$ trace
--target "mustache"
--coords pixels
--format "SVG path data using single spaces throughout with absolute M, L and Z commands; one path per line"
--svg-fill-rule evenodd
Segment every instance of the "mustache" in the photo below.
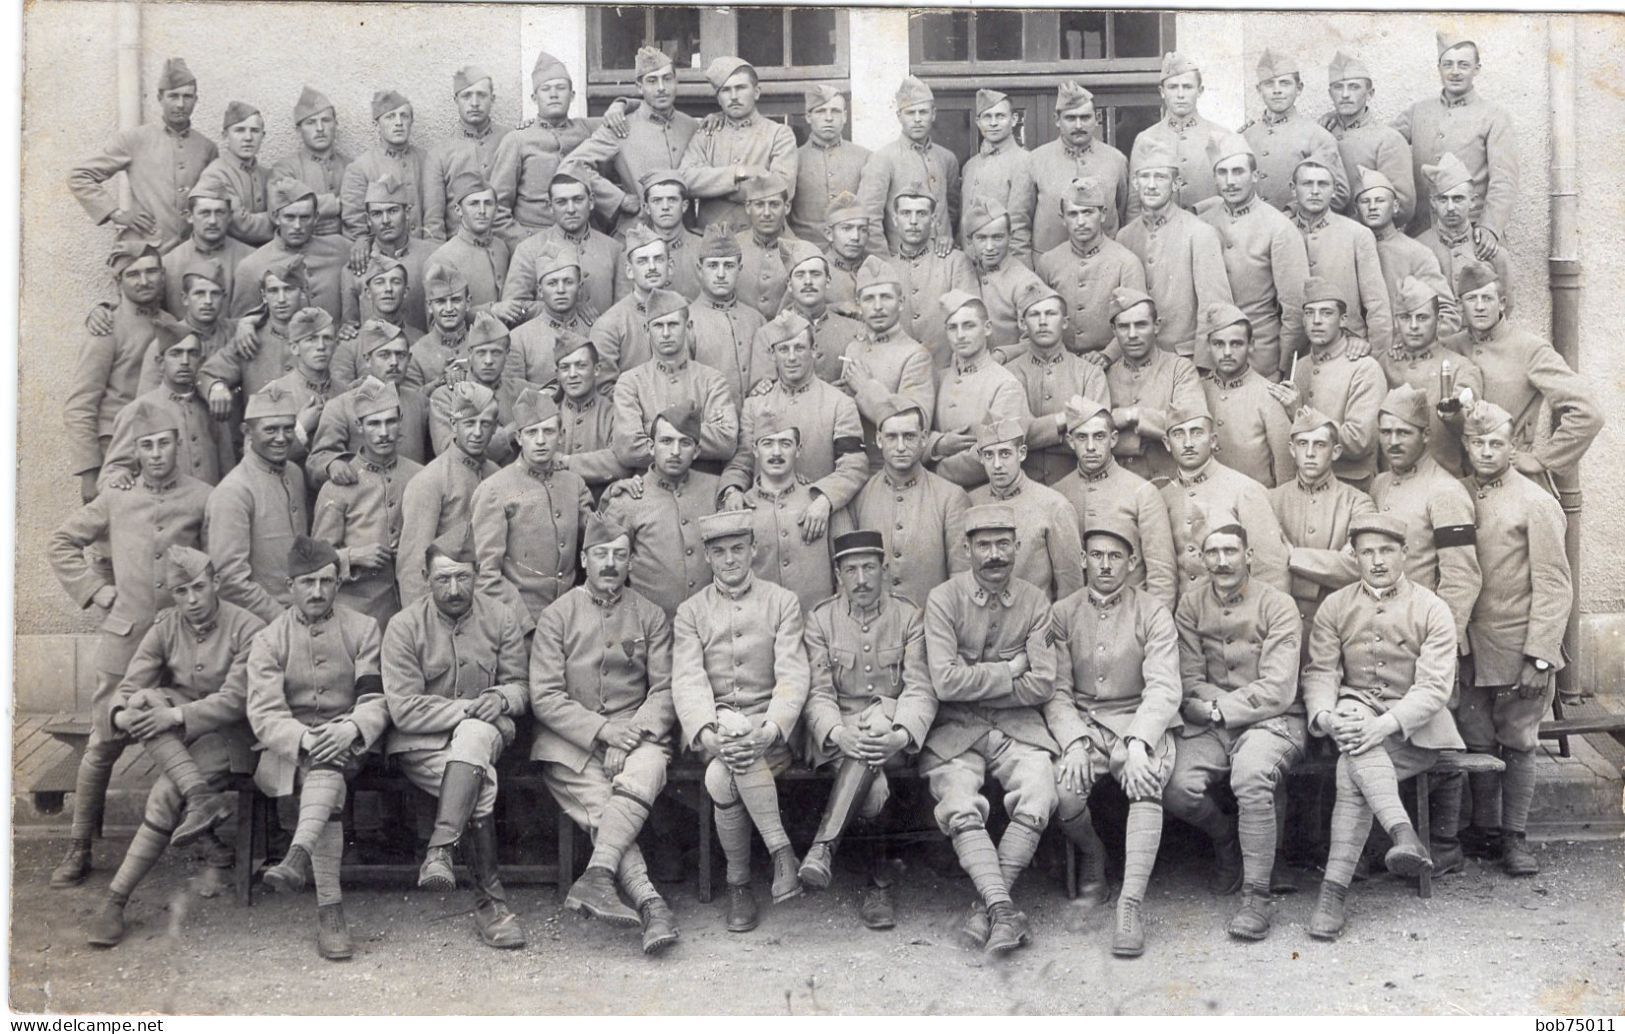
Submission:
M 985 570 L 1001 570 L 1012 566 L 1012 561 L 1001 559 L 992 559 L 985 562 L 981 567 Z

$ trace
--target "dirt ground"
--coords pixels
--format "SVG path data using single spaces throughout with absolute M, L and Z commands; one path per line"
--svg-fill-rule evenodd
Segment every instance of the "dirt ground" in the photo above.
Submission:
M 261 896 L 250 910 L 238 909 L 227 892 L 208 898 L 199 893 L 216 875 L 186 858 L 168 857 L 133 899 L 126 943 L 109 951 L 84 946 L 79 926 L 101 899 L 123 841 L 98 844 L 95 873 L 83 888 L 53 893 L 45 883 L 61 843 L 25 838 L 16 843 L 9 1004 L 24 1012 L 383 1014 L 455 1013 L 814 1014 L 820 1013 L 1441 1014 L 1619 1013 L 1625 1006 L 1625 936 L 1621 933 L 1624 848 L 1619 842 L 1555 843 L 1541 848 L 1542 875 L 1515 883 L 1477 861 L 1462 875 L 1440 880 L 1430 901 L 1389 876 L 1355 886 L 1346 936 L 1334 945 L 1313 941 L 1304 933 L 1318 877 L 1301 871 L 1302 892 L 1279 899 L 1274 933 L 1260 945 L 1230 942 L 1222 930 L 1235 901 L 1207 895 L 1203 864 L 1186 852 L 1160 862 L 1148 901 L 1148 953 L 1137 961 L 1109 956 L 1110 908 L 1083 915 L 1062 896 L 1057 875 L 1043 870 L 1023 878 L 1016 897 L 1033 918 L 1034 944 L 1000 963 L 955 946 L 952 934 L 970 893 L 968 881 L 937 872 L 942 859 L 914 851 L 899 891 L 899 926 L 891 932 L 869 932 L 856 925 L 857 873 L 840 873 L 833 891 L 767 909 L 756 932 L 728 935 L 717 903 L 698 903 L 691 883 L 665 886 L 681 925 L 682 941 L 661 959 L 640 955 L 635 934 L 561 912 L 550 886 L 510 889 L 531 943 L 520 952 L 498 953 L 481 946 L 472 928 L 466 891 L 443 896 L 379 887 L 346 891 L 346 907 L 358 951 L 349 963 L 327 963 L 314 954 L 314 898 Z

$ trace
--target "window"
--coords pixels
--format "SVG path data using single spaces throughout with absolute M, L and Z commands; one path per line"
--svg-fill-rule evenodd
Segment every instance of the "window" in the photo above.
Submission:
M 799 68 L 832 66 L 837 63 L 838 36 L 837 11 L 830 8 L 739 8 L 737 15 L 738 54 L 759 68 L 794 67 Z
M 951 71 L 933 66 L 974 65 L 1000 62 L 1023 63 L 1023 71 L 1085 71 L 1089 62 L 1101 68 L 1123 67 L 1125 71 L 1151 61 L 1151 67 L 1172 44 L 1172 17 L 1152 12 L 1122 12 L 1079 10 L 957 10 L 917 12 L 911 16 L 910 61 L 928 71 Z
M 670 57 L 677 69 L 698 67 L 701 52 L 700 11 L 694 8 L 656 7 L 605 7 L 596 9 L 598 16 L 597 45 L 593 52 L 596 68 L 606 70 L 633 70 L 637 50 L 646 44 L 660 49 Z
M 762 81 L 764 97 L 799 95 L 808 83 L 844 78 L 848 73 L 847 9 L 823 7 L 588 7 L 588 106 L 625 92 L 631 80 L 638 48 L 648 43 L 671 56 L 678 74 L 679 104 L 698 103 L 703 110 L 713 110 L 711 92 L 702 75 L 706 64 L 718 56 L 737 54 L 755 65 Z

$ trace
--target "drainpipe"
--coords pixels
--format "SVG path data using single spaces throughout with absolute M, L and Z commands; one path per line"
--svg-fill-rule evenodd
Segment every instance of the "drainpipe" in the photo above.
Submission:
M 133 130 L 141 124 L 141 107 L 144 94 L 141 81 L 141 6 L 134 0 L 126 0 L 117 6 L 117 53 L 118 127 L 120 131 Z M 133 202 L 127 177 L 120 177 L 120 206 L 129 210 Z
M 1550 178 L 1550 247 L 1548 267 L 1551 298 L 1551 333 L 1554 347 L 1571 368 L 1578 369 L 1581 272 L 1578 208 L 1576 88 L 1576 19 L 1568 14 L 1547 17 L 1549 93 L 1551 120 Z M 1576 684 L 1579 668 L 1579 572 L 1582 500 L 1578 471 L 1555 479 L 1559 502 L 1567 518 L 1565 549 L 1573 577 L 1574 595 L 1564 641 L 1569 661 L 1559 674 L 1559 692 L 1565 697 L 1575 697 L 1584 690 Z

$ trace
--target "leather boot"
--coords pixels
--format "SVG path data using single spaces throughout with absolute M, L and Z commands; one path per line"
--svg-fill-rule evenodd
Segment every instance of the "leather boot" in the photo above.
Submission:
M 50 886 L 58 890 L 77 886 L 85 880 L 91 870 L 91 841 L 87 839 L 76 839 L 71 841 L 66 854 L 50 876 Z
M 1080 852 L 1078 896 L 1074 904 L 1081 908 L 1093 908 L 1105 904 L 1109 895 L 1105 869 L 1106 861 L 1104 845 L 1095 831 L 1088 813 L 1061 822 L 1063 831 Z
M 505 900 L 505 891 L 498 877 L 498 868 L 495 823 L 491 817 L 468 822 L 464 842 L 474 879 L 475 921 L 481 940 L 488 946 L 501 949 L 513 949 L 525 946 L 525 936 L 517 918 L 508 907 Z
M 222 823 L 232 815 L 234 809 L 223 795 L 207 794 L 188 801 L 182 821 L 173 832 L 170 843 L 177 848 L 190 845 Z
M 834 846 L 833 842 L 816 842 L 810 847 L 799 868 L 799 880 L 809 890 L 822 890 L 828 887 L 831 881 Z
M 452 854 L 449 846 L 431 846 L 427 848 L 418 876 L 417 883 L 419 888 L 436 892 L 448 892 L 454 890 L 456 886 L 455 872 Z
M 1241 905 L 1227 926 L 1227 931 L 1230 936 L 1238 939 L 1256 941 L 1265 939 L 1271 928 L 1269 909 L 1270 894 L 1266 887 L 1243 886 Z
M 1425 871 L 1431 871 L 1433 864 L 1426 847 L 1421 842 L 1413 826 L 1407 822 L 1396 826 L 1392 833 L 1394 844 L 1384 855 L 1384 864 L 1389 872 L 1405 878 L 1417 878 Z
M 872 885 L 864 890 L 859 909 L 860 918 L 866 928 L 873 930 L 887 930 L 895 927 L 895 911 L 892 893 L 889 886 Z
M 958 932 L 960 939 L 965 946 L 974 950 L 979 950 L 984 947 L 989 936 L 991 924 L 986 907 L 980 900 L 976 900 L 971 905 L 965 917 L 962 921 Z
M 263 885 L 269 890 L 279 893 L 297 893 L 303 890 L 311 874 L 310 856 L 303 847 L 295 845 L 290 847 L 286 856 L 278 863 L 265 871 L 261 878 Z
M 450 892 L 456 889 L 452 850 L 461 840 L 477 803 L 484 780 L 484 772 L 480 767 L 464 762 L 453 761 L 447 763 L 443 771 L 436 811 L 436 817 L 418 879 L 419 888 L 439 892 Z
M 1433 865 L 1433 878 L 1465 871 L 1466 856 L 1460 843 L 1449 845 L 1430 844 L 1429 852 Z
M 317 946 L 319 954 L 324 958 L 330 960 L 344 960 L 352 958 L 354 950 L 341 902 L 327 905 L 319 905 L 318 912 Z
M 793 848 L 787 846 L 773 853 L 773 876 L 771 886 L 772 901 L 777 904 L 799 897 L 803 894 L 803 888 L 798 874 L 799 864 Z
M 1235 828 L 1232 823 L 1223 837 L 1214 839 L 1215 869 L 1210 878 L 1209 889 L 1216 896 L 1226 896 L 1235 893 L 1242 888 L 1243 876 L 1242 853 Z
M 1117 911 L 1117 923 L 1111 946 L 1112 955 L 1120 957 L 1138 957 L 1144 953 L 1144 933 L 1141 912 L 1142 903 L 1136 899 L 1119 896 Z
M 110 895 L 104 901 L 100 909 L 87 921 L 85 930 L 87 943 L 93 946 L 104 947 L 112 947 L 120 943 L 125 933 L 124 912 L 126 901 L 115 895 Z
M 727 931 L 734 933 L 748 932 L 756 928 L 759 922 L 759 910 L 752 887 L 748 884 L 730 884 L 725 884 Z
M 1505 872 L 1512 876 L 1531 876 L 1539 873 L 1540 867 L 1537 858 L 1528 848 L 1525 833 L 1508 830 L 1503 830 L 1501 834 L 1501 861 Z
M 565 901 L 565 906 L 581 914 L 595 917 L 619 926 L 638 926 L 641 922 L 639 912 L 627 906 L 622 900 L 617 889 L 615 874 L 603 867 L 590 867 L 571 885 Z
M 1310 919 L 1307 931 L 1311 937 L 1322 940 L 1337 940 L 1343 931 L 1346 921 L 1345 915 L 1347 887 L 1323 880 L 1315 909 Z
M 990 929 L 983 948 L 988 954 L 1003 955 L 1015 950 L 1030 940 L 1030 924 L 1027 916 L 1015 908 L 1012 902 L 1000 902 L 989 907 L 987 913 Z
M 1458 837 L 1464 854 L 1468 857 L 1490 860 L 1500 860 L 1502 843 L 1497 833 L 1483 827 L 1473 825 L 1460 830 Z
M 642 952 L 647 955 L 658 954 L 677 941 L 679 937 L 672 910 L 664 899 L 657 896 L 646 901 L 639 906 L 639 913 L 642 926 Z

